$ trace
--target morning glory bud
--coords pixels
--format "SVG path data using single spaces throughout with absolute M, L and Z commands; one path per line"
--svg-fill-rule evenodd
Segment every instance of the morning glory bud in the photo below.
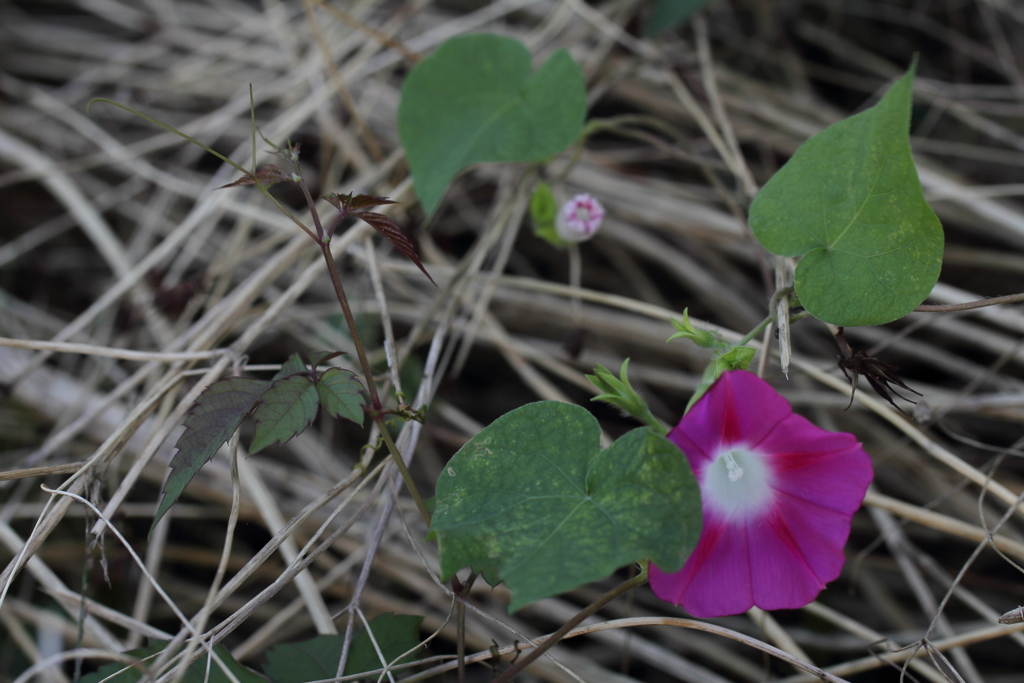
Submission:
M 567 242 L 582 242 L 591 239 L 597 232 L 605 213 L 604 209 L 599 202 L 588 194 L 579 194 L 562 206 L 558 213 L 556 220 L 556 230 L 559 238 Z

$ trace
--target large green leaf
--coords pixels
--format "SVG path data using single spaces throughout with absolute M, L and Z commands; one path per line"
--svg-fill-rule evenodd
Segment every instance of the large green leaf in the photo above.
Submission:
M 452 38 L 414 68 L 403 84 L 398 113 L 399 134 L 413 175 L 416 191 L 428 215 L 436 208 L 451 180 L 461 169 L 478 162 L 521 162 L 540 161 L 558 154 L 580 137 L 586 112 L 585 84 L 580 68 L 565 49 L 557 52 L 532 75 L 530 52 L 515 39 L 485 33 Z
M 267 654 L 264 672 L 275 683 L 305 683 L 312 681 L 335 678 L 344 640 L 344 635 L 320 635 L 309 640 L 275 646 Z M 419 627 L 424 617 L 383 613 L 370 621 L 370 627 L 385 659 L 389 664 L 398 657 L 416 646 L 419 642 Z M 347 676 L 382 668 L 381 661 L 365 629 L 358 631 L 353 640 L 344 672 Z M 414 655 L 410 655 L 397 663 L 411 661 Z
M 98 683 L 112 676 L 106 683 L 135 683 L 141 679 L 144 671 L 166 647 L 166 642 L 153 640 L 148 647 L 129 651 L 124 654 L 139 661 L 137 665 L 126 669 L 127 665 L 120 662 L 103 665 L 95 672 L 82 677 L 79 683 Z M 266 683 L 265 679 L 237 662 L 224 646 L 218 645 L 213 648 L 224 664 L 234 675 L 240 683 Z M 182 678 L 180 683 L 205 683 L 207 666 L 206 655 L 191 664 Z M 229 679 L 215 662 L 210 662 L 210 670 L 209 683 L 231 683 Z
M 209 461 L 230 437 L 263 394 L 272 385 L 269 381 L 238 377 L 223 378 L 210 385 L 199 397 L 184 423 L 186 429 L 176 444 L 178 450 L 171 460 L 171 472 L 164 486 L 163 495 L 152 524 L 151 531 L 166 512 L 177 500 L 188 483 L 205 463 Z
M 912 157 L 908 139 L 914 66 L 894 84 L 876 106 L 835 124 L 805 142 L 783 168 L 763 187 L 750 208 L 750 224 L 756 237 L 770 252 L 785 256 L 802 256 L 795 272 L 795 288 L 801 304 L 818 319 L 840 326 L 875 325 L 889 322 L 908 314 L 926 298 L 940 275 L 944 238 L 939 220 L 924 199 Z
M 663 32 L 683 23 L 711 0 L 657 0 L 649 22 L 647 33 L 653 35 Z
M 678 570 L 697 542 L 701 529 L 700 492 L 685 456 L 674 444 L 645 427 L 631 431 L 601 452 L 598 422 L 582 407 L 556 402 L 537 402 L 506 413 L 468 442 L 449 462 L 439 478 L 431 533 L 438 538 L 442 576 L 445 580 L 467 564 L 479 571 L 496 571 L 513 594 L 510 610 L 609 576 L 616 568 L 647 557 L 667 571 Z

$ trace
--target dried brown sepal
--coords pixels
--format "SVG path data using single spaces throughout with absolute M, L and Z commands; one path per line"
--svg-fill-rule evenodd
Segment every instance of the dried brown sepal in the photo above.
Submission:
M 864 376 L 875 392 L 902 413 L 907 414 L 893 401 L 893 395 L 912 404 L 917 402 L 899 394 L 890 384 L 919 396 L 923 395 L 905 384 L 898 376 L 896 367 L 879 359 L 869 356 L 862 350 L 853 352 L 844 335 L 844 331 L 841 326 L 835 336 L 841 355 L 838 365 L 844 375 L 851 383 L 851 398 L 846 410 L 852 405 L 857 386 L 859 376 Z
M 216 189 L 254 185 L 257 180 L 264 186 L 268 187 L 278 182 L 286 181 L 292 178 L 275 165 L 271 164 L 257 170 L 255 174 L 249 174 L 232 183 L 222 186 Z
M 387 239 L 407 258 L 415 264 L 436 287 L 436 283 L 425 269 L 412 243 L 397 224 L 391 218 L 379 213 L 361 210 L 375 206 L 398 203 L 387 198 L 369 195 L 339 195 L 333 192 L 322 197 L 337 208 L 339 212 L 329 225 L 326 232 L 328 237 L 332 236 L 343 219 L 356 218 L 367 223 Z
M 1000 616 L 998 620 L 998 624 L 1013 624 L 1024 623 L 1024 606 L 1021 606 L 1009 611 Z

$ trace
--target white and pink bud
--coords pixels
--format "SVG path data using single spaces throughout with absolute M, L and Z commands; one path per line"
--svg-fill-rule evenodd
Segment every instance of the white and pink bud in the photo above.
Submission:
M 601 204 L 589 194 L 578 194 L 571 200 L 563 204 L 557 215 L 555 225 L 558 236 L 564 241 L 577 243 L 589 240 L 596 234 L 605 215 L 605 211 Z

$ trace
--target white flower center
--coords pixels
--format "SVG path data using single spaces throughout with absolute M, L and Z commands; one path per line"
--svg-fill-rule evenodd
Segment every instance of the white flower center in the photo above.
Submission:
M 761 453 L 740 447 L 735 447 L 721 451 L 705 472 L 702 487 L 702 493 L 708 505 L 726 519 L 748 518 L 760 515 L 773 500 L 772 474 L 765 461 L 765 456 Z
M 589 210 L 584 206 L 580 206 L 577 208 L 576 215 L 577 219 L 585 223 L 589 221 L 591 217 Z

